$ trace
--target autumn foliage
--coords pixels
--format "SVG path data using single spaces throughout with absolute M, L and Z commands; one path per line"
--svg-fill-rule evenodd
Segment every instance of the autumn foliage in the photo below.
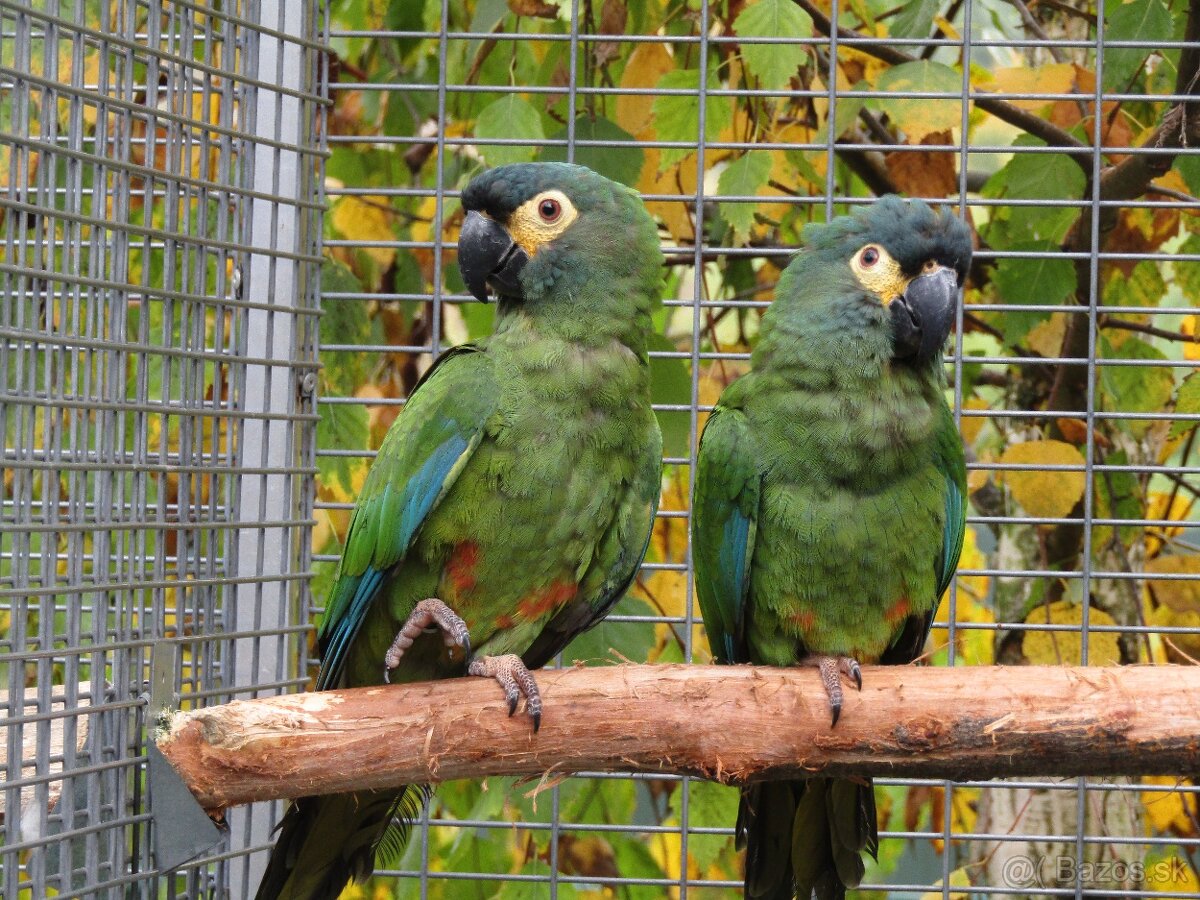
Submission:
M 1193 6 L 1165 0 L 1105 4 L 1104 40 L 1142 43 L 1096 51 L 1096 9 L 1093 3 L 848 2 L 837 5 L 838 47 L 831 61 L 830 3 L 805 0 L 658 0 L 450 0 L 442 38 L 441 3 L 333 3 L 333 43 L 324 318 L 318 526 L 318 603 L 369 460 L 339 451 L 374 449 L 436 348 L 486 334 L 493 310 L 464 301 L 452 250 L 461 214 L 454 193 L 484 165 L 569 156 L 640 189 L 669 249 L 664 308 L 656 316 L 654 379 L 666 441 L 663 510 L 638 587 L 609 621 L 568 648 L 564 660 L 705 661 L 708 649 L 689 602 L 686 514 L 693 436 L 721 389 L 744 371 L 771 289 L 806 225 L 859 200 L 891 191 L 964 205 L 979 248 L 948 370 L 971 465 L 969 523 L 959 579 L 940 612 L 927 655 L 937 665 L 1189 663 L 1200 657 L 1200 549 L 1187 530 L 1196 518 L 1200 256 L 1200 124 L 1186 99 L 1198 90 L 1198 52 L 1170 47 L 1199 33 Z M 451 784 L 435 795 L 427 859 L 435 871 L 564 875 L 558 896 L 660 897 L 663 889 L 618 884 L 614 877 L 738 879 L 738 861 L 728 832 L 680 835 L 679 823 L 725 829 L 734 822 L 733 792 L 704 782 L 571 779 L 555 787 Z M 950 853 L 953 884 L 996 884 L 1013 844 L 935 839 L 948 817 L 955 832 L 1058 834 L 1073 854 L 1076 798 L 1069 790 L 888 786 L 879 804 L 881 830 L 929 831 L 935 853 Z M 1091 804 L 1082 828 L 1090 834 L 1196 837 L 1195 801 L 1162 779 L 1146 779 L 1139 804 Z M 928 840 L 887 838 L 866 880 L 935 883 L 943 868 L 927 861 Z M 568 824 L 646 824 L 646 833 L 448 826 L 455 820 L 541 822 L 553 812 Z M 433 880 L 430 896 L 523 897 L 519 883 Z M 1141 863 L 1187 858 L 1179 847 L 1091 844 L 1086 853 Z M 1198 888 L 1189 864 L 1170 885 L 1107 881 L 1105 885 L 1160 890 Z M 364 896 L 416 896 L 416 882 L 381 879 Z M 424 852 L 416 841 L 399 866 L 416 870 Z M 689 897 L 728 897 L 728 887 L 700 888 Z M 973 43 L 961 44 L 969 5 Z M 695 271 L 697 237 L 703 244 L 703 268 Z

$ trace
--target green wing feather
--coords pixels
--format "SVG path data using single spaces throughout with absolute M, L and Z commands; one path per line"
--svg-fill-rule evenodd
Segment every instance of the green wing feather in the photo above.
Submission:
M 477 347 L 466 345 L 444 353 L 417 386 L 388 433 L 366 479 L 350 523 L 338 574 L 318 636 L 322 662 L 316 688 L 324 689 L 337 685 L 350 647 L 389 571 L 402 561 L 421 525 L 453 484 L 481 440 L 486 423 L 496 409 L 498 397 L 491 359 Z
M 649 544 L 661 493 L 662 437 L 655 420 L 650 432 L 646 434 L 642 463 L 612 522 L 598 543 L 594 567 L 605 573 L 597 590 L 579 593 L 549 620 L 522 656 L 528 668 L 539 668 L 545 665 L 574 638 L 602 620 L 613 606 L 623 597 L 636 576 Z
M 950 586 L 961 554 L 965 532 L 966 512 L 965 507 L 966 485 L 965 457 L 962 442 L 949 408 L 944 405 L 940 408 L 937 435 L 938 442 L 935 464 L 946 480 L 946 516 L 941 553 L 937 563 L 938 597 Z
M 693 505 L 693 551 L 697 595 L 713 655 L 722 663 L 747 662 L 743 638 L 743 625 L 754 545 L 761 478 L 757 467 L 753 436 L 742 412 L 718 406 L 709 419 L 700 442 Z

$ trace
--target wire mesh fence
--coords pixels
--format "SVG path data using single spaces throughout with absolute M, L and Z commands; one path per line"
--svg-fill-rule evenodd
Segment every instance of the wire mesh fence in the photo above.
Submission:
M 0 4 L 0 430 L 4 437 L 4 484 L 0 506 L 0 670 L 6 762 L 0 831 L 1 895 L 11 898 L 209 896 L 240 896 L 247 877 L 245 848 L 268 841 L 266 810 L 231 818 L 231 840 L 218 854 L 168 875 L 154 857 L 146 769 L 151 653 L 164 645 L 174 649 L 167 703 L 188 707 L 297 686 L 311 525 L 320 191 L 318 10 L 282 3 L 62 2 Z
M 447 1 L 373 8 L 333 4 L 329 191 L 321 412 L 358 445 L 374 449 L 433 353 L 490 329 L 491 310 L 471 304 L 453 266 L 459 190 L 481 166 L 521 160 L 576 160 L 637 188 L 659 221 L 669 268 L 653 357 L 656 400 L 666 438 L 663 511 L 636 589 L 602 627 L 562 653 L 563 660 L 708 660 L 692 594 L 686 521 L 696 437 L 721 389 L 745 370 L 762 311 L 804 227 L 890 191 L 951 204 L 974 225 L 978 252 L 947 361 L 956 415 L 969 450 L 971 499 L 966 552 L 927 649 L 936 664 L 1190 662 L 1195 632 L 1195 385 L 1196 145 L 1178 119 L 1197 86 L 1194 10 L 1176 3 L 864 2 L 585 0 L 498 3 Z M 435 794 L 407 854 L 372 889 L 399 897 L 733 896 L 741 884 L 732 838 L 734 791 L 688 780 L 594 775 L 545 786 L 447 785 Z M 881 859 L 867 870 L 867 895 L 1196 895 L 1196 800 L 1191 782 L 1172 779 L 986 781 L 891 780 L 880 795 Z M 328 577 L 362 468 L 331 429 L 319 452 L 317 581 Z
M 663 509 L 637 587 L 608 620 L 564 651 L 562 662 L 709 660 L 693 599 L 687 525 L 696 438 L 721 389 L 745 371 L 762 313 L 804 227 L 890 191 L 951 204 L 972 222 L 978 249 L 947 360 L 955 413 L 969 451 L 970 503 L 964 558 L 926 650 L 939 665 L 1191 663 L 1200 650 L 1200 553 L 1195 532 L 1200 410 L 1196 306 L 1200 291 L 1200 118 L 1186 105 L 1198 88 L 1200 20 L 1183 2 L 814 2 L 787 0 L 446 0 L 330 3 L 328 31 L 314 3 L 0 3 L 0 167 L 4 488 L 0 513 L 0 674 L 6 683 L 3 896 L 247 896 L 260 870 L 277 810 L 258 807 L 233 816 L 226 844 L 170 878 L 155 867 L 144 771 L 151 649 L 165 639 L 178 647 L 175 687 L 184 706 L 301 687 L 311 675 L 307 623 L 319 616 L 356 492 L 381 438 L 436 353 L 491 330 L 492 308 L 471 303 L 454 266 L 460 189 L 485 164 L 568 158 L 636 187 L 659 222 L 668 265 L 652 353 L 655 399 L 665 437 Z M 740 889 L 733 790 L 694 779 L 589 774 L 540 784 L 448 783 L 432 796 L 406 850 L 355 897 L 729 897 Z M 1199 896 L 1196 790 L 1188 779 L 986 780 L 888 780 L 880 792 L 881 853 L 862 890 L 877 896 Z

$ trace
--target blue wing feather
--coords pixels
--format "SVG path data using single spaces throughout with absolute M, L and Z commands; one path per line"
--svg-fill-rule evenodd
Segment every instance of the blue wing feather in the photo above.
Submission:
M 489 360 L 477 347 L 466 345 L 444 353 L 417 386 L 392 427 L 368 476 L 353 514 L 339 571 L 318 636 L 322 660 L 316 688 L 331 688 L 338 684 L 350 647 L 391 571 L 401 562 L 425 520 L 451 486 L 479 442 L 496 403 Z
M 748 661 L 744 633 L 745 608 L 749 591 L 761 476 L 757 469 L 753 438 L 741 411 L 718 406 L 706 425 L 699 451 L 692 523 L 693 552 L 698 600 L 713 654 L 719 661 L 729 663 Z

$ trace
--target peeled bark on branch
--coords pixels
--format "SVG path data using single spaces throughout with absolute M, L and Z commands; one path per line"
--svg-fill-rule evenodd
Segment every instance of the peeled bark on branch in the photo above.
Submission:
M 1200 769 L 1200 668 L 1166 666 L 1093 668 L 1041 667 L 951 668 L 865 667 L 862 693 L 848 689 L 840 722 L 831 729 L 827 701 L 815 670 L 750 667 L 623 665 L 539 672 L 546 713 L 538 735 L 521 711 L 510 719 L 496 685 L 474 678 L 247 700 L 172 716 L 157 744 L 205 808 L 212 810 L 254 801 L 483 776 L 555 776 L 582 771 L 620 771 L 694 775 L 730 783 L 820 774 L 982 779 L 1005 776 L 1193 774 Z

